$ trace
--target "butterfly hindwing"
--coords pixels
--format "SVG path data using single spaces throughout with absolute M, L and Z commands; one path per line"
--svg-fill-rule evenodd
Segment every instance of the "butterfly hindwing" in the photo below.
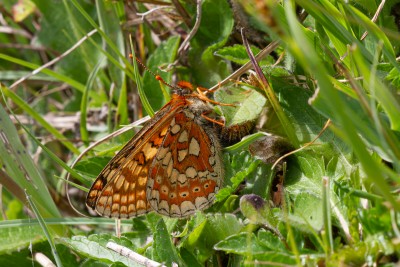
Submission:
M 95 210 L 99 215 L 103 216 L 121 218 L 128 218 L 138 216 L 151 211 L 151 207 L 146 196 L 146 188 L 148 177 L 148 171 L 159 148 L 166 134 L 172 118 L 177 110 L 181 109 L 182 103 L 177 101 L 171 101 L 152 118 L 117 154 L 106 166 L 101 172 L 93 184 L 87 196 L 86 205 Z
M 210 206 L 214 199 L 215 194 L 222 185 L 223 168 L 221 160 L 219 142 L 217 136 L 212 127 L 206 126 L 189 106 L 177 113 L 171 121 L 168 132 L 165 137 L 150 168 L 149 175 L 147 193 L 147 197 L 153 209 L 159 213 L 171 217 L 183 218 L 192 214 L 197 210 L 201 210 Z

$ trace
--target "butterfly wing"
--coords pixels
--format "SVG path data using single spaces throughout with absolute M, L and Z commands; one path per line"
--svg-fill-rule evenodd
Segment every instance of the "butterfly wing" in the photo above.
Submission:
M 219 141 L 212 127 L 204 125 L 200 123 L 200 116 L 196 116 L 189 107 L 177 112 L 171 122 L 169 130 L 164 139 L 150 168 L 147 191 L 147 198 L 154 210 L 161 214 L 171 217 L 183 218 L 192 214 L 197 210 L 201 210 L 210 206 L 214 200 L 215 194 L 222 185 L 223 169 L 221 159 Z
M 160 110 L 117 154 L 104 168 L 94 182 L 87 196 L 86 202 L 87 206 L 95 210 L 99 215 L 103 216 L 119 218 L 128 218 L 142 215 L 152 210 L 146 198 L 146 188 L 149 169 L 158 150 L 168 130 L 175 113 L 179 110 L 184 103 L 182 101 L 173 99 Z

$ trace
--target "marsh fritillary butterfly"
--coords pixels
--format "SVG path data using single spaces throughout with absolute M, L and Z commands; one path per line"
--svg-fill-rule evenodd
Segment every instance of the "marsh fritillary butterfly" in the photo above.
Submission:
M 207 102 L 183 86 L 175 88 L 171 99 L 117 154 L 104 168 L 94 182 L 87 196 L 86 204 L 102 216 L 118 218 L 127 218 L 139 216 L 154 210 L 158 213 L 169 217 L 184 218 L 211 205 L 217 192 L 222 185 L 223 175 L 223 163 L 220 153 L 221 149 L 217 133 L 212 123 L 203 116 L 213 111 Z

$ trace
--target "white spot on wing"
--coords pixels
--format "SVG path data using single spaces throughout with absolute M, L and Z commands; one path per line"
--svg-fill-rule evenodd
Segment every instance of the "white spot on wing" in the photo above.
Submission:
M 172 175 L 173 165 L 173 161 L 171 160 L 168 165 L 167 170 L 167 177 L 170 177 Z
M 164 166 L 168 165 L 171 160 L 172 155 L 173 154 L 169 151 L 165 156 L 162 162 L 162 163 Z
M 168 148 L 163 147 L 159 148 L 157 156 L 157 159 L 160 160 L 164 158 L 169 150 L 169 148 Z
M 203 209 L 208 206 L 209 201 L 204 197 L 197 197 L 195 200 L 195 205 L 197 209 Z
M 179 174 L 178 178 L 178 182 L 181 184 L 183 184 L 187 182 L 187 178 L 185 174 Z
M 190 142 L 189 149 L 189 154 L 197 156 L 199 156 L 200 152 L 200 147 L 199 142 L 195 139 L 197 138 L 192 138 Z
M 206 178 L 209 173 L 209 171 L 207 170 L 203 172 L 198 172 L 199 177 L 202 178 Z
M 178 161 L 181 162 L 183 161 L 188 153 L 188 150 L 186 149 L 182 149 L 178 151 Z
M 170 208 L 170 213 L 172 216 L 177 215 L 177 216 L 181 216 L 181 211 L 178 205 L 174 204 L 172 204 Z
M 195 178 L 197 176 L 197 172 L 195 168 L 193 167 L 189 167 L 187 168 L 185 173 L 188 178 Z
M 179 124 L 176 124 L 172 126 L 171 131 L 172 134 L 176 134 L 180 131 L 181 127 Z
M 117 177 L 115 183 L 114 181 L 115 186 L 115 190 L 120 190 L 122 186 L 123 185 L 125 180 L 125 176 L 121 174 L 121 175 Z
M 192 202 L 188 201 L 183 201 L 181 204 L 181 210 L 182 216 L 186 216 L 193 213 L 196 209 L 196 208 Z
M 185 129 L 184 132 L 183 130 L 179 136 L 178 141 L 179 142 L 188 142 L 188 133 Z
M 209 164 L 213 166 L 215 163 L 215 157 L 209 157 Z
M 173 168 L 172 173 L 170 177 L 170 180 L 171 184 L 177 183 L 176 182 L 178 178 L 179 174 L 178 170 L 174 169 Z
M 157 210 L 160 214 L 169 215 L 169 206 L 166 200 L 162 200 L 159 204 L 158 206 L 158 210 Z
M 156 199 L 158 202 L 159 198 L 159 191 L 155 190 L 152 190 L 151 193 L 150 199 Z

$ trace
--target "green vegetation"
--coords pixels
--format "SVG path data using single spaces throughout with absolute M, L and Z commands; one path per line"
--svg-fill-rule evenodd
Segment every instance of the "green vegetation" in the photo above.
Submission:
M 143 1 L 23 0 L 19 1 L 3 0 L 0 4 L 0 78 L 1 84 L 0 129 L 0 209 L 0 266 L 40 266 L 36 258 L 44 253 L 57 266 L 141 266 L 130 259 L 106 247 L 111 241 L 164 265 L 198 266 L 393 266 L 400 261 L 400 200 L 399 196 L 400 170 L 400 4 L 392 1 L 347 1 L 308 0 L 286 1 L 249 1 L 203 0 L 198 13 L 195 1 Z M 223 149 L 225 169 L 224 185 L 211 208 L 184 220 L 167 218 L 154 213 L 121 222 L 121 238 L 115 236 L 115 220 L 106 218 L 85 218 L 75 212 L 67 202 L 67 194 L 77 210 L 88 215 L 84 197 L 93 181 L 108 161 L 135 133 L 131 130 L 85 151 L 94 142 L 126 125 L 158 110 L 168 101 L 168 89 L 129 57 L 132 48 L 145 65 L 169 83 L 183 79 L 203 88 L 217 88 L 214 99 L 223 103 L 234 103 L 235 107 L 215 105 L 215 111 L 225 117 L 227 126 L 247 125 L 249 118 L 257 118 L 256 135 Z M 248 40 L 268 83 L 252 71 L 257 67 L 242 68 L 250 59 L 240 35 L 239 27 L 245 27 Z M 289 149 L 297 152 L 285 158 L 271 171 L 272 164 Z M 71 177 L 67 192 L 64 186 L 67 176 Z M 271 133 L 285 138 L 267 137 L 264 133 Z M 73 163 L 84 150 L 84 157 Z M 272 42 L 271 52 L 264 50 Z M 188 46 L 181 46 L 186 37 Z M 329 119 L 329 127 L 322 131 Z

